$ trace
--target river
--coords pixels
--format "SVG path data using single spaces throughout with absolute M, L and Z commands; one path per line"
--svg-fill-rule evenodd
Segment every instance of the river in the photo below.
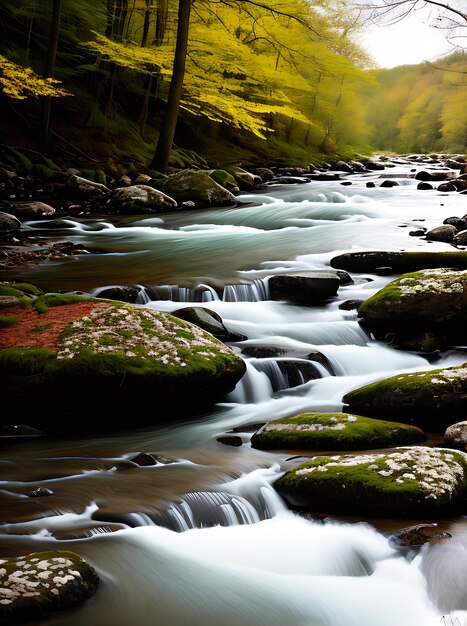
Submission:
M 330 269 L 330 259 L 350 250 L 453 250 L 452 246 L 409 235 L 411 231 L 440 225 L 446 217 L 467 214 L 466 195 L 417 190 L 413 173 L 423 168 L 400 159 L 387 170 L 343 176 L 343 180 L 311 181 L 304 184 L 276 184 L 239 196 L 240 207 L 166 213 L 155 216 L 66 218 L 66 228 L 50 228 L 47 221 L 24 223 L 27 234 L 81 243 L 98 253 L 43 264 L 18 276 L 46 289 L 97 294 L 110 285 L 138 286 L 141 305 L 170 312 L 194 302 L 219 313 L 228 329 L 248 336 L 247 340 L 230 344 L 246 360 L 247 372 L 234 391 L 208 413 L 187 421 L 98 435 L 43 438 L 3 443 L 0 452 L 1 485 L 0 555 L 5 556 L 55 548 L 74 550 L 96 567 L 102 581 L 95 595 L 78 608 L 52 614 L 40 623 L 65 626 L 400 626 L 467 625 L 467 520 L 463 517 L 435 520 L 340 518 L 313 519 L 288 510 L 271 485 L 282 473 L 313 452 L 291 451 L 263 452 L 250 447 L 250 437 L 257 423 L 306 411 L 339 411 L 346 391 L 396 373 L 460 364 L 466 360 L 465 346 L 434 355 L 403 351 L 374 339 L 359 326 L 355 311 L 338 308 L 344 300 L 366 299 L 396 276 L 352 273 L 353 283 L 341 286 L 336 296 L 320 306 L 304 307 L 268 300 L 267 278 L 276 273 Z M 311 351 L 323 354 L 333 368 L 318 367 L 321 377 L 290 387 L 277 366 L 277 360 L 248 357 L 241 350 L 258 344 L 282 348 L 300 364 Z M 423 549 L 399 551 L 387 541 L 391 532 L 420 521 L 434 522 L 453 536 L 451 542 L 424 545 Z M 136 398 L 134 412 L 160 412 L 157 396 Z M 128 461 L 141 452 L 157 455 L 157 465 L 136 466 Z M 84 388 L 75 391 L 84 413 L 91 402 Z M 383 175 L 400 183 L 398 187 L 380 188 Z M 225 445 L 219 437 L 239 437 L 243 445 Z M 429 444 L 442 444 L 442 436 L 430 434 Z M 41 498 L 33 493 L 39 487 L 53 492 Z M 15 407 L 15 420 L 21 423 L 21 407 Z

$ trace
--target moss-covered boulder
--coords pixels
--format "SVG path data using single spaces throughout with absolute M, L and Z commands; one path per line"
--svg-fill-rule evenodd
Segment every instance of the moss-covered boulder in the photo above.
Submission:
M 405 518 L 425 516 L 440 517 L 455 514 L 465 514 L 467 510 L 466 494 L 467 484 L 467 455 L 463 452 L 419 446 L 411 448 L 398 448 L 389 453 L 380 453 L 314 457 L 309 461 L 288 471 L 274 483 L 274 487 L 292 508 L 301 508 L 314 512 L 358 516 Z
M 106 206 L 109 211 L 121 214 L 127 214 L 152 213 L 172 210 L 177 207 L 177 201 L 164 193 L 150 186 L 142 184 L 138 184 L 127 187 L 121 187 L 114 190 L 111 194 L 107 202 Z
M 240 189 L 236 180 L 230 173 L 223 169 L 216 169 L 212 170 L 206 170 L 205 173 L 207 174 L 217 183 L 228 190 L 235 195 L 239 194 Z
M 374 417 L 388 417 L 397 415 L 399 420 L 416 424 L 425 430 L 432 430 L 443 433 L 446 426 L 463 420 L 467 412 L 467 362 L 460 366 L 400 374 L 360 387 L 345 394 L 343 398 L 344 410 Z
M 157 188 L 176 200 L 179 206 L 186 202 L 193 202 L 197 208 L 228 206 L 236 205 L 236 200 L 235 195 L 216 182 L 207 174 L 203 172 L 194 170 L 184 170 L 165 179 L 157 183 Z
M 93 202 L 103 201 L 105 199 L 111 194 L 111 190 L 104 184 L 90 180 L 76 174 L 72 174 L 66 181 L 65 189 L 65 193 L 69 199 L 76 202 L 80 202 L 84 201 Z
M 358 313 L 366 328 L 381 338 L 388 335 L 397 343 L 409 337 L 417 336 L 427 332 L 444 339 L 447 344 L 455 344 L 464 343 L 467 339 L 467 271 L 457 271 L 445 268 L 439 268 L 404 274 L 384 287 L 371 297 L 363 302 L 359 308 Z
M 239 188 L 243 191 L 249 191 L 254 189 L 263 182 L 260 176 L 248 171 L 241 167 L 236 165 L 227 165 L 225 168 L 226 171 L 233 175 L 233 176 L 237 182 Z
M 94 568 L 78 555 L 72 552 L 55 550 L 47 552 L 35 552 L 22 556 L 0 559 L 0 622 L 4 625 L 16 624 L 45 617 L 49 612 L 72 607 L 81 603 L 91 597 L 97 590 L 100 578 Z
M 467 269 L 467 252 L 461 251 L 445 251 L 441 252 L 419 251 L 405 252 L 393 251 L 362 251 L 345 253 L 332 258 L 330 264 L 333 268 L 346 270 L 352 272 L 372 272 L 381 267 L 391 267 L 395 274 L 410 272 L 426 269 L 439 268 L 446 268 Z
M 16 318 L 16 324 L 7 328 L 0 328 L 0 383 L 4 392 L 5 406 L 21 406 L 23 421 L 47 431 L 104 431 L 137 424 L 153 424 L 191 416 L 210 407 L 233 389 L 245 372 L 245 363 L 228 346 L 197 326 L 168 314 L 137 305 L 96 299 L 66 294 L 46 294 L 6 309 L 9 316 Z M 0 424 L 11 424 L 11 416 L 5 411 L 1 413 Z
M 279 419 L 269 422 L 260 428 L 251 438 L 252 447 L 265 450 L 286 449 L 345 450 L 361 450 L 396 445 L 406 445 L 426 441 L 426 436 L 422 430 L 414 426 L 344 413 L 305 413 L 299 415 Z

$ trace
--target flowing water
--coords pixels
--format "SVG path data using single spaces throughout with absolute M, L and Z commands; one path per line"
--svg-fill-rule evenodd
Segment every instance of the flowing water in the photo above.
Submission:
M 328 270 L 333 256 L 351 250 L 452 250 L 451 246 L 408 235 L 413 229 L 438 227 L 446 217 L 467 214 L 465 195 L 416 190 L 412 165 L 401 162 L 389 170 L 351 176 L 352 185 L 344 186 L 338 181 L 311 181 L 305 184 L 275 185 L 239 197 L 241 207 L 173 212 L 156 216 L 67 218 L 66 229 L 51 228 L 48 221 L 28 222 L 22 227 L 36 236 L 81 243 L 97 254 L 45 263 L 18 276 L 46 289 L 97 294 L 105 287 L 121 284 L 138 288 L 140 305 L 169 312 L 194 303 L 220 313 L 226 327 L 248 338 L 230 345 L 246 360 L 247 372 L 234 391 L 210 412 L 190 420 L 133 430 L 129 414 L 127 431 L 84 437 L 44 438 L 4 443 L 0 451 L 1 491 L 0 554 L 4 556 L 55 548 L 72 549 L 95 566 L 103 581 L 95 595 L 78 608 L 50 615 L 43 623 L 67 626 L 237 626 L 402 626 L 467 625 L 467 519 L 420 520 L 308 517 L 289 510 L 271 486 L 276 479 L 312 452 L 262 452 L 251 447 L 250 438 L 259 423 L 306 411 L 340 411 L 346 391 L 393 374 L 464 363 L 467 349 L 461 346 L 434 356 L 399 350 L 370 336 L 359 326 L 355 310 L 339 309 L 343 300 L 366 299 L 396 276 L 352 273 L 353 283 L 341 286 L 336 297 L 316 307 L 301 307 L 268 299 L 268 278 L 289 271 Z M 397 550 L 387 539 L 392 532 L 420 521 L 435 522 L 454 537 L 448 544 L 427 544 L 419 550 Z M 243 349 L 266 345 L 285 350 L 283 358 L 246 357 Z M 157 397 L 136 399 L 134 410 L 150 416 L 161 411 Z M 156 455 L 157 465 L 139 467 L 130 461 L 141 451 Z M 92 400 L 79 388 L 74 399 L 85 412 Z M 401 183 L 394 188 L 379 188 L 381 173 Z M 442 444 L 442 436 L 430 435 L 430 444 Z M 21 407 L 15 407 L 15 422 L 21 422 Z M 51 495 L 36 495 L 38 487 L 52 491 Z

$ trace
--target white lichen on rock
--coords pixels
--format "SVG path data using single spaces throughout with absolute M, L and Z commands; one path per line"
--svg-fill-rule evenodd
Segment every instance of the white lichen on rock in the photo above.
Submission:
M 201 355 L 206 358 L 231 353 L 229 348 L 197 326 L 183 321 L 164 313 L 138 306 L 119 306 L 117 307 L 97 307 L 81 318 L 71 323 L 69 330 L 64 337 L 57 355 L 58 359 L 71 359 L 80 354 L 83 348 L 87 348 L 96 353 L 118 353 L 124 356 L 142 359 L 156 358 L 166 365 L 186 367 L 185 354 Z
M 454 453 L 448 449 L 421 447 L 414 448 L 399 448 L 389 454 L 380 453 L 350 456 L 335 456 L 324 458 L 320 463 L 313 466 L 295 470 L 295 474 L 304 478 L 316 471 L 326 471 L 332 468 L 342 468 L 344 473 L 346 468 L 366 465 L 366 470 L 374 473 L 383 478 L 401 484 L 405 481 L 417 481 L 419 486 L 425 491 L 425 499 L 436 499 L 443 494 L 452 495 L 466 477 L 467 455 L 465 464 L 459 461 L 458 452 Z M 321 457 L 313 457 L 311 461 L 318 461 Z
M 464 285 L 461 278 L 467 278 L 467 271 L 456 272 L 442 268 L 442 269 L 423 270 L 418 273 L 418 278 L 410 277 L 403 277 L 396 282 L 402 294 L 415 294 L 427 292 L 446 294 L 462 294 L 464 290 Z

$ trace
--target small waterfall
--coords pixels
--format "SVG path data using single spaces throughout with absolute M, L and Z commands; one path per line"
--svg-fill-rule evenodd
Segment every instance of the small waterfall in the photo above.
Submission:
M 256 359 L 252 360 L 253 367 L 267 375 L 270 381 L 273 392 L 291 388 L 301 385 L 311 380 L 317 379 L 322 377 L 322 373 L 319 368 L 319 365 L 304 359 L 296 359 L 286 358 L 280 359 L 266 358 L 264 359 Z M 324 367 L 321 370 L 326 371 Z
M 240 496 L 235 496 L 222 492 L 192 492 L 184 495 L 180 503 L 172 503 L 166 511 L 160 512 L 152 516 L 154 524 L 179 532 L 197 528 L 206 528 L 214 526 L 233 526 L 239 524 L 254 524 L 265 518 L 264 510 L 257 511 L 252 504 Z
M 260 279 L 256 279 L 251 283 L 246 283 L 231 285 L 225 285 L 223 293 L 222 300 L 226 302 L 254 302 L 265 301 L 269 299 L 269 290 L 267 281 Z
M 255 368 L 249 360 L 245 360 L 246 367 L 246 371 L 242 378 L 237 384 L 235 388 L 227 397 L 227 401 L 242 404 L 255 404 L 267 401 L 271 398 L 272 386 L 270 380 L 265 372 L 261 372 Z
M 208 302 L 220 299 L 213 287 L 203 284 L 199 284 L 194 287 L 184 287 L 177 285 L 155 285 L 147 289 L 149 300 L 169 300 L 175 302 Z
M 223 291 L 221 299 L 213 287 L 203 284 L 198 284 L 195 288 L 187 287 L 182 287 L 178 285 L 157 285 L 142 288 L 143 294 L 141 294 L 138 303 L 145 304 L 148 302 L 156 300 L 167 300 L 175 302 L 211 302 L 221 300 L 225 302 L 256 302 L 268 300 L 269 293 L 267 283 L 259 278 L 250 283 L 245 283 L 225 285 Z

